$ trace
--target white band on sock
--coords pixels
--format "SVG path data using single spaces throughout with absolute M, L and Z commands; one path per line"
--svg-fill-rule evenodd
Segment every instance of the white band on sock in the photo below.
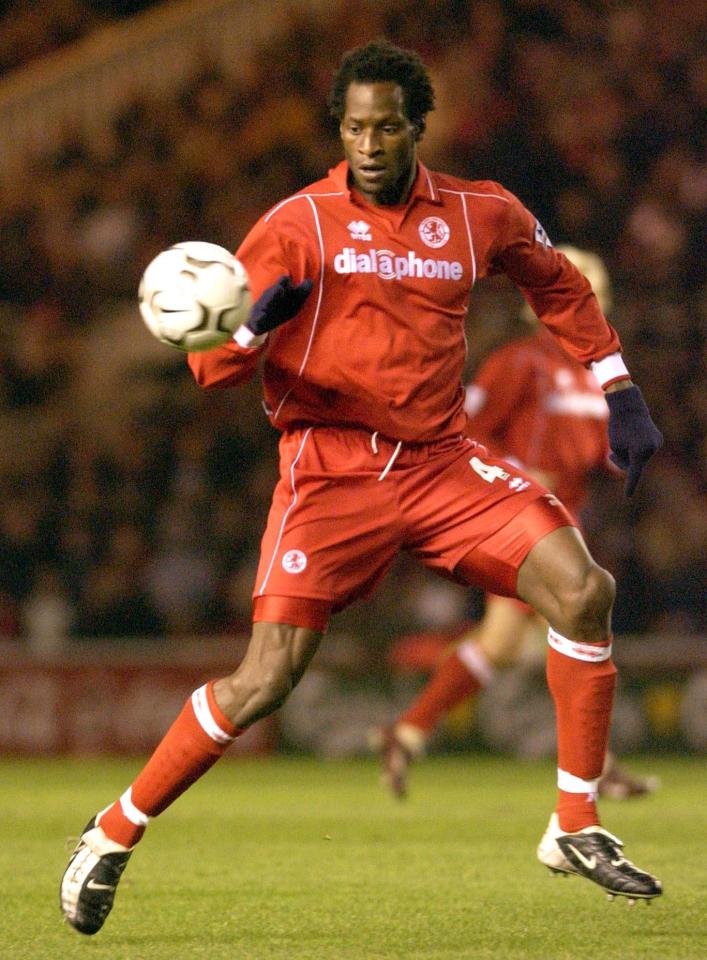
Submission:
M 218 724 L 214 718 L 209 707 L 206 691 L 206 684 L 194 691 L 191 699 L 195 715 L 197 720 L 207 735 L 217 743 L 225 744 L 233 742 L 235 738 L 224 731 Z
M 558 652 L 575 659 L 591 662 L 601 662 L 607 660 L 611 656 L 612 644 L 603 645 L 579 643 L 568 639 L 556 632 L 550 627 L 548 631 L 548 643 Z
M 132 801 L 132 788 L 130 786 L 120 798 L 120 803 L 124 816 L 132 823 L 137 826 L 147 826 L 150 818 L 136 807 Z
M 485 655 L 479 648 L 476 642 L 472 641 L 466 641 L 456 648 L 455 652 L 458 658 L 475 678 L 479 681 L 482 686 L 488 685 L 494 676 L 495 671 Z
M 558 768 L 557 773 L 557 784 L 558 788 L 566 792 L 579 794 L 586 793 L 591 793 L 596 794 L 598 788 L 599 778 L 592 780 L 584 780 Z

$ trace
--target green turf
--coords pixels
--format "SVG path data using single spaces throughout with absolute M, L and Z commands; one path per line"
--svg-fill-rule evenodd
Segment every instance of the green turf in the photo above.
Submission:
M 705 774 L 701 759 L 660 759 L 633 765 L 660 774 L 664 785 L 655 796 L 630 803 L 603 803 L 605 824 L 627 841 L 627 856 L 663 878 L 666 894 L 651 906 L 608 903 L 598 887 L 576 878 L 554 878 L 535 861 L 534 852 L 554 797 L 551 766 L 472 756 L 431 759 L 415 768 L 410 799 L 401 805 L 382 793 L 375 763 L 281 758 L 256 761 L 223 761 L 153 825 L 128 867 L 111 916 L 96 938 L 82 937 L 60 922 L 56 887 L 67 857 L 64 838 L 125 787 L 139 767 L 137 762 L 0 761 L 0 956 L 5 960 L 311 960 L 522 960 L 702 960 L 706 957 Z

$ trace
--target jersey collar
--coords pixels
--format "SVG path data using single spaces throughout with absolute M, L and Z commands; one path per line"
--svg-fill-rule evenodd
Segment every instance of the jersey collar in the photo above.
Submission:
M 406 206 L 410 206 L 418 200 L 431 201 L 437 203 L 441 202 L 438 190 L 434 182 L 434 174 L 418 160 L 417 165 L 417 174 L 414 182 L 409 200 Z M 346 196 L 351 200 L 351 190 L 348 181 L 349 166 L 346 160 L 342 160 L 339 164 L 329 171 L 329 177 Z

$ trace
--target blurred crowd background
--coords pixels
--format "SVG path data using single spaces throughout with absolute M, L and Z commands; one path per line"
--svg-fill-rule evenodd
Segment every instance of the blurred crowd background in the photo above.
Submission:
M 284 33 L 250 49 L 248 68 L 235 78 L 229 64 L 204 57 L 188 83 L 169 97 L 131 91 L 102 138 L 88 142 L 71 129 L 48 151 L 27 157 L 22 175 L 0 183 L 0 634 L 26 644 L 94 637 L 153 639 L 247 631 L 254 564 L 277 468 L 276 435 L 261 412 L 258 385 L 214 395 L 198 392 L 182 356 L 150 340 L 138 317 L 136 291 L 141 272 L 155 253 L 177 241 L 202 238 L 235 249 L 252 223 L 274 202 L 322 175 L 340 156 L 338 135 L 325 106 L 331 78 L 343 51 L 379 35 L 418 51 L 431 68 L 438 98 L 420 154 L 427 164 L 468 178 L 497 179 L 514 192 L 542 221 L 553 242 L 587 247 L 603 256 L 614 282 L 613 322 L 622 337 L 627 360 L 667 441 L 629 503 L 618 480 L 597 475 L 583 520 L 593 553 L 618 578 L 617 633 L 705 634 L 707 391 L 705 387 L 705 258 L 707 69 L 705 6 L 698 0 L 480 0 L 399 0 L 332 2 L 333 15 L 321 19 L 294 3 Z M 401 563 L 368 607 L 341 615 L 340 626 L 380 652 L 403 633 L 477 617 L 482 600 Z M 89 32 L 157 4 L 63 1 L 50 4 L 17 1 L 0 3 L 0 71 L 7 74 L 37 57 L 54 56 Z M 479 285 L 469 313 L 469 377 L 490 348 L 518 333 L 516 293 L 499 281 Z

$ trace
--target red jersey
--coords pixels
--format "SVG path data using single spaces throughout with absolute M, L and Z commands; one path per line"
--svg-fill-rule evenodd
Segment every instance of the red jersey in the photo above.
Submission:
M 494 351 L 481 366 L 472 384 L 468 387 L 465 408 L 469 417 L 468 434 L 504 458 L 511 457 L 527 470 L 537 469 L 551 476 L 550 487 L 571 511 L 577 512 L 584 500 L 587 474 L 593 469 L 607 464 L 608 448 L 607 424 L 608 410 L 603 391 L 594 374 L 567 356 L 554 339 L 542 327 L 534 335 L 513 341 Z
M 539 223 L 517 198 L 493 181 L 471 182 L 430 171 L 421 164 L 408 203 L 395 207 L 369 205 L 348 184 L 348 164 L 343 160 L 327 177 L 275 205 L 251 230 L 236 253 L 249 273 L 254 299 L 285 273 L 297 284 L 306 278 L 314 280 L 314 289 L 298 316 L 271 333 L 265 344 L 254 350 L 233 342 L 204 353 L 190 354 L 188 361 L 198 383 L 205 387 L 231 386 L 253 377 L 262 353 L 265 406 L 273 425 L 283 430 L 294 424 L 357 426 L 397 440 L 414 442 L 463 433 L 466 420 L 461 376 L 466 354 L 465 321 L 470 292 L 477 278 L 502 271 L 519 287 L 533 309 L 568 352 L 584 365 L 619 351 L 618 336 L 605 319 L 586 279 L 564 256 L 551 247 Z

